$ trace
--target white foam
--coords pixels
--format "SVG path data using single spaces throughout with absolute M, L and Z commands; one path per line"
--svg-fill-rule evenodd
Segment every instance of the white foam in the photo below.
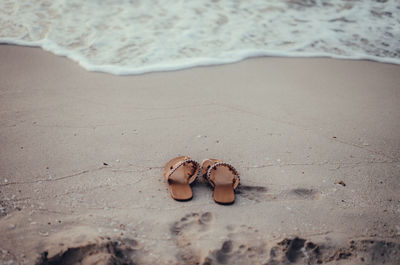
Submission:
M 388 63 L 400 64 L 400 2 L 396 0 L 358 1 L 339 0 L 335 1 L 301 0 L 275 0 L 271 1 L 253 0 L 174 1 L 160 0 L 90 0 L 86 1 L 70 0 L 48 0 L 24 1 L 0 0 L 0 42 L 20 45 L 39 46 L 58 55 L 66 56 L 90 71 L 100 71 L 121 75 L 180 69 L 202 65 L 211 65 L 229 63 L 256 56 L 327 57 L 351 59 L 365 59 Z

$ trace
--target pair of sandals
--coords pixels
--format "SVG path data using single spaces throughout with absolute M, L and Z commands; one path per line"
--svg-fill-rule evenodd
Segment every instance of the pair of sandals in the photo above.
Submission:
M 233 166 L 220 160 L 214 159 L 207 159 L 203 161 L 201 165 L 197 162 L 188 156 L 180 156 L 169 161 L 165 166 L 164 171 L 164 175 L 168 184 L 172 198 L 179 201 L 185 201 L 190 200 L 193 196 L 190 184 L 194 182 L 196 178 L 200 175 L 207 180 L 210 185 L 214 188 L 214 195 L 213 195 L 215 202 L 222 204 L 232 204 L 235 199 L 234 190 L 238 187 L 240 180 L 239 174 Z

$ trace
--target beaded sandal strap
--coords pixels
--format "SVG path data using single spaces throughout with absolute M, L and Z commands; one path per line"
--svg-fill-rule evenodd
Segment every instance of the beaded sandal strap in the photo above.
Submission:
M 240 177 L 238 172 L 232 165 L 225 162 L 218 162 L 210 166 L 210 167 L 207 171 L 206 177 L 209 183 L 214 187 L 214 183 L 213 182 L 210 178 L 211 170 L 212 170 L 219 166 L 227 166 L 232 172 L 233 170 L 234 175 L 234 179 L 233 184 L 235 190 L 240 181 Z
M 199 176 L 200 172 L 200 164 L 196 161 L 191 159 L 187 159 L 178 163 L 171 169 L 170 170 L 166 176 L 167 179 L 169 179 L 172 174 L 179 168 L 183 165 L 187 164 L 185 163 L 190 163 L 194 164 L 196 168 L 192 176 L 188 178 L 189 180 L 189 184 L 190 184 Z M 197 175 L 196 173 L 197 171 Z

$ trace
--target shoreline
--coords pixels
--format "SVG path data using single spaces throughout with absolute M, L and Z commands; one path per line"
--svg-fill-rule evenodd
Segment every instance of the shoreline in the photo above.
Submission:
M 248 60 L 264 58 L 283 59 L 317 59 L 361 61 L 367 61 L 387 64 L 400 65 L 399 59 L 381 57 L 370 55 L 344 56 L 321 52 L 314 53 L 296 52 L 267 51 L 259 50 L 247 50 L 241 51 L 241 56 L 232 56 L 236 59 L 231 59 L 227 55 L 228 59 L 207 57 L 202 58 L 190 59 L 191 61 L 184 64 L 181 63 L 169 64 L 162 63 L 162 64 L 155 65 L 132 69 L 128 69 L 122 66 L 108 65 L 94 65 L 80 56 L 75 54 L 68 54 L 68 50 L 58 50 L 61 49 L 54 44 L 45 45 L 45 43 L 35 42 L 16 41 L 5 39 L 3 39 L 0 45 L 13 46 L 31 48 L 37 48 L 56 56 L 67 58 L 89 72 L 94 72 L 114 75 L 119 76 L 137 76 L 156 73 L 171 72 L 181 71 L 205 67 L 215 67 L 239 63 Z
M 322 253 L 320 257 L 308 249 L 309 258 L 321 259 L 325 264 L 330 257 L 341 264 L 360 262 L 360 257 L 372 262 L 375 249 L 385 252 L 384 259 L 374 260 L 375 264 L 400 261 L 400 253 L 393 252 L 400 244 L 399 191 L 400 159 L 400 66 L 375 62 L 313 58 L 252 58 L 238 63 L 132 76 L 119 76 L 87 71 L 68 59 L 34 48 L 0 45 L 0 180 L 1 200 L 0 233 L 9 240 L 0 243 L 1 261 L 15 260 L 17 264 L 35 264 L 46 251 L 48 259 L 75 247 L 82 250 L 86 264 L 98 258 L 89 255 L 88 245 L 106 257 L 114 257 L 106 250 L 115 248 L 139 263 L 172 264 L 242 262 L 255 264 L 275 260 L 281 265 L 293 254 L 297 263 L 304 259 L 304 253 L 289 246 L 310 242 L 320 247 Z M 162 176 L 163 165 L 177 155 L 189 155 L 197 161 L 207 158 L 219 158 L 231 163 L 240 171 L 242 182 L 234 204 L 228 207 L 214 204 L 211 189 L 200 182 L 193 186 L 194 199 L 180 204 L 172 199 Z M 340 247 L 351 252 L 350 241 L 354 241 L 352 253 L 346 258 L 335 260 L 334 254 Z M 275 247 L 282 250 L 272 258 L 271 249 Z M 251 249 L 250 254 L 242 252 L 241 245 Z M 231 250 L 220 255 L 225 243 Z M 370 246 L 363 241 L 371 239 L 377 243 Z M 122 246 L 109 247 L 116 242 L 123 242 Z

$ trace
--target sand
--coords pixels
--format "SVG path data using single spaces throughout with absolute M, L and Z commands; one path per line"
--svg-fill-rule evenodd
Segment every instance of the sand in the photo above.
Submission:
M 87 71 L 68 59 L 50 54 L 40 49 L 2 45 L 0 49 L 0 235 L 0 264 L 316 264 L 400 264 L 400 66 L 366 61 L 336 60 L 331 59 L 255 58 L 234 64 L 132 76 L 117 76 Z M 192 186 L 194 198 L 186 203 L 172 200 L 162 174 L 164 164 L 177 155 L 188 155 L 198 161 L 208 158 L 219 158 L 234 165 L 241 174 L 241 185 L 236 194 L 236 202 L 230 206 L 217 205 L 212 198 L 212 189 L 200 180 Z

